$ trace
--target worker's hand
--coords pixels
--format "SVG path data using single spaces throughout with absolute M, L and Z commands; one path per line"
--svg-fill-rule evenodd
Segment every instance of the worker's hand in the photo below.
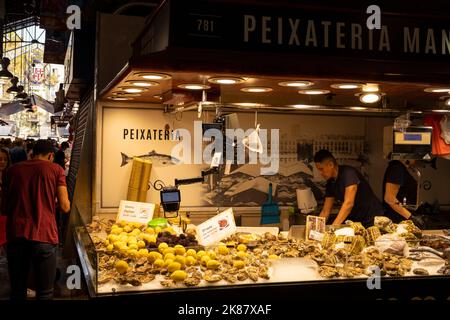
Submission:
M 411 220 L 414 224 L 416 226 L 420 229 L 423 229 L 425 227 L 425 223 L 420 215 L 417 215 L 411 214 L 411 216 L 409 220 Z

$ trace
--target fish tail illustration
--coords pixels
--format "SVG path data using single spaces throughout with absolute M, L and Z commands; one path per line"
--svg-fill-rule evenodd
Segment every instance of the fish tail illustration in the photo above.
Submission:
M 125 154 L 121 152 L 122 161 L 121 166 L 122 167 L 126 165 L 131 159 L 130 157 L 129 157 Z

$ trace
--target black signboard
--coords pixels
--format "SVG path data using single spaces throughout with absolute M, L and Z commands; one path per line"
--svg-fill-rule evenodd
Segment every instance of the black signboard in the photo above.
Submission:
M 171 0 L 171 8 L 170 45 L 182 47 L 224 49 L 244 51 L 256 51 L 353 57 L 368 59 L 442 61 L 450 59 L 450 19 L 432 17 L 426 20 L 421 17 L 389 12 L 384 13 L 381 6 L 381 28 L 370 30 L 366 21 L 371 15 L 366 13 L 367 7 L 362 5 L 351 10 L 338 10 L 332 7 L 319 10 L 309 7 L 283 7 L 276 4 L 270 5 L 257 5 L 204 1 Z

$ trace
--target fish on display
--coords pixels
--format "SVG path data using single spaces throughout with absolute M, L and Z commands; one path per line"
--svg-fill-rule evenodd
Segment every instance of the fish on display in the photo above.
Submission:
M 122 152 L 121 153 L 122 160 L 121 167 L 125 166 L 126 165 L 134 159 L 132 158 L 139 158 L 145 160 L 151 160 L 153 165 L 156 166 L 167 166 L 179 164 L 181 161 L 178 159 L 169 155 L 157 153 L 155 150 L 153 150 L 146 154 L 133 157 L 131 157 Z

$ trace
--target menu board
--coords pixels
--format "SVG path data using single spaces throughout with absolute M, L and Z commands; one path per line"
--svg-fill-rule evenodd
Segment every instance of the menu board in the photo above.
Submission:
M 208 246 L 221 241 L 223 239 L 228 237 L 233 234 L 236 230 L 236 226 L 233 211 L 231 207 L 204 222 L 197 226 L 197 231 L 198 243 L 203 246 Z
M 139 223 L 146 224 L 151 220 L 152 220 L 155 209 L 155 204 L 151 203 L 141 202 L 135 202 L 131 201 L 121 200 L 120 203 L 119 210 L 117 216 L 116 221 L 122 221 Z

